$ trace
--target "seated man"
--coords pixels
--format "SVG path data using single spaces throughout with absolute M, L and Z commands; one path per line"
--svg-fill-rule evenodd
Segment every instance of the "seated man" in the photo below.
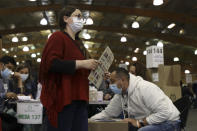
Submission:
M 16 65 L 16 63 L 13 57 L 8 56 L 4 56 L 0 58 L 0 72 L 1 70 L 0 77 L 0 111 L 2 111 L 4 107 L 3 108 L 3 103 L 4 99 L 17 99 L 17 95 L 15 93 L 11 92 L 10 91 L 8 84 L 11 76 L 11 74 L 14 69 Z
M 110 88 L 117 94 L 113 98 L 108 106 L 100 113 L 95 115 L 90 119 L 99 119 L 116 117 L 123 112 L 125 120 L 132 124 L 133 127 L 137 127 L 139 131 L 172 131 L 179 130 L 180 117 L 179 116 L 180 113 L 169 98 L 167 97 L 159 87 L 154 84 L 144 80 L 140 76 L 137 77 L 131 74 L 126 70 L 122 68 L 118 68 L 112 72 L 110 79 Z

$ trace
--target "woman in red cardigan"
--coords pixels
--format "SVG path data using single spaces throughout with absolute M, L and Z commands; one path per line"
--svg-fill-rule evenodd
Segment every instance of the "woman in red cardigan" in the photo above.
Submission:
M 43 51 L 42 59 L 40 67 L 39 81 L 42 83 L 41 101 L 43 105 L 46 110 L 47 118 L 47 131 L 88 131 L 88 120 L 87 107 L 89 88 L 89 83 L 88 79 L 89 71 L 97 68 L 98 61 L 93 59 L 86 59 L 86 54 L 84 46 L 76 40 L 78 32 L 80 32 L 83 27 L 84 21 L 80 10 L 74 7 L 65 7 L 60 11 L 59 18 L 59 22 L 60 30 L 52 34 L 49 39 Z

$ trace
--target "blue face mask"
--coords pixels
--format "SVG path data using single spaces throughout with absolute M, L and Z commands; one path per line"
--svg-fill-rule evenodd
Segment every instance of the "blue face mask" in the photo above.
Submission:
M 12 71 L 10 69 L 6 68 L 2 71 L 1 70 L 1 74 L 2 78 L 6 80 L 10 78 Z
M 112 91 L 116 94 L 121 94 L 122 93 L 122 89 L 119 89 L 117 86 L 117 84 L 110 84 L 109 86 Z

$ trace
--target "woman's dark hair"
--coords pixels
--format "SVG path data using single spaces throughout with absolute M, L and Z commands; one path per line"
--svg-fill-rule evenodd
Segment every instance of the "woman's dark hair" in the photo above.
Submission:
M 60 30 L 62 31 L 66 28 L 66 24 L 68 24 L 64 22 L 64 16 L 66 16 L 70 17 L 71 15 L 77 8 L 73 6 L 67 6 L 63 8 L 62 8 L 59 13 L 58 23 L 59 23 Z
M 141 76 L 145 81 L 146 79 L 146 67 L 142 64 L 138 62 L 131 64 L 129 68 L 129 70 L 131 66 L 135 66 L 136 70 L 135 71 L 135 75 L 137 76 Z
M 18 66 L 17 65 L 16 72 L 18 72 L 23 69 L 26 68 L 28 68 L 29 74 L 29 76 L 26 81 L 31 79 L 31 70 L 29 66 L 25 64 L 22 64 Z

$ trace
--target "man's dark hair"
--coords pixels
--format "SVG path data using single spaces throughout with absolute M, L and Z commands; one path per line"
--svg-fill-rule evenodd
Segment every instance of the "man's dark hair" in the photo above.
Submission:
M 60 10 L 59 15 L 58 21 L 61 32 L 62 31 L 66 28 L 66 24 L 68 24 L 64 22 L 64 16 L 70 17 L 71 15 L 77 8 L 73 6 L 68 6 L 64 7 L 64 8 Z
M 9 64 L 10 63 L 14 65 L 15 66 L 16 66 L 16 62 L 14 58 L 10 56 L 6 56 L 8 55 L 4 56 L 0 58 L 0 62 L 4 63 L 5 64 Z
M 122 68 L 116 68 L 114 71 L 116 72 L 116 76 L 120 78 L 125 77 L 126 77 L 127 80 L 129 80 L 130 76 L 129 77 L 129 73 L 126 69 Z

